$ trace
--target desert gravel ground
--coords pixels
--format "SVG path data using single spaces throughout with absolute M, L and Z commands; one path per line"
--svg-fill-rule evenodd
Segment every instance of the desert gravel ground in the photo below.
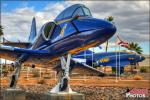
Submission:
M 93 85 L 94 86 L 90 85 L 74 85 L 70 87 L 72 88 L 74 92 L 75 91 L 79 93 L 85 94 L 86 100 L 141 100 L 142 99 L 132 98 L 125 98 L 125 93 L 127 90 L 128 89 L 133 89 L 130 87 L 131 88 L 127 87 L 105 87 Z M 43 93 L 47 93 L 54 85 L 50 85 L 38 84 L 39 85 L 22 86 L 18 86 L 22 89 L 26 91 L 26 100 L 42 100 L 42 98 L 41 98 Z M 3 91 L 6 87 L 3 87 L 2 89 L 2 93 Z M 149 90 L 149 98 L 150 96 L 150 88 Z M 150 99 L 146 98 L 148 99 L 144 99 L 143 100 L 149 100 L 150 100 Z M 2 96 L 1 99 L 3 98 Z
M 127 89 L 133 89 L 131 88 L 123 87 L 125 88 L 117 87 L 107 87 L 91 86 L 71 86 L 74 92 L 75 91 L 79 93 L 85 94 L 86 98 L 86 100 L 121 100 L 125 99 L 124 96 L 125 98 L 125 93 Z M 21 86 L 19 87 L 26 91 L 26 100 L 42 100 L 41 98 L 42 93 L 46 93 L 48 91 L 52 88 L 52 84 L 51 86 L 49 85 L 37 85 L 33 86 Z M 1 89 L 4 90 L 4 89 L 5 88 Z
M 85 79 L 70 80 L 71 87 L 73 90 L 79 93 L 85 94 L 86 100 L 150 100 L 150 98 L 144 99 L 130 98 L 125 98 L 125 93 L 129 88 L 129 90 L 135 88 L 144 88 L 149 89 L 149 97 L 150 97 L 150 93 L 149 80 L 145 80 L 145 78 L 141 80 L 134 80 L 129 78 L 123 78 L 117 82 L 115 82 L 115 78 L 109 77 L 105 78 L 101 78 L 97 77 L 93 76 L 95 77 L 88 77 Z M 26 100 L 42 100 L 41 98 L 43 93 L 46 93 L 53 88 L 56 83 L 56 80 L 52 79 L 48 79 L 44 80 L 44 83 L 39 84 L 38 82 L 39 78 L 36 79 L 31 79 L 27 80 L 23 79 L 19 80 L 18 84 L 17 86 L 22 89 L 26 91 Z M 7 88 L 8 84 L 8 79 L 5 79 L 5 78 L 0 82 L 2 82 L 1 87 L 1 95 L 0 100 L 3 100 L 3 91 Z

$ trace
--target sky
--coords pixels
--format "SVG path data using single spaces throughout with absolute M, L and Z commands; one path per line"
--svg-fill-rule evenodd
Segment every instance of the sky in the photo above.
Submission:
M 38 32 L 43 24 L 49 21 L 53 21 L 58 14 L 66 8 L 74 4 L 81 3 L 79 4 L 83 4 L 86 6 L 90 9 L 93 16 L 93 17 L 103 19 L 109 16 L 113 16 L 114 17 L 114 21 L 117 28 L 117 34 L 124 40 L 130 42 L 137 42 L 143 49 L 143 53 L 145 54 L 149 54 L 149 1 L 39 1 L 41 0 L 36 1 L 32 0 L 32 1 L 25 0 L 21 1 L 17 0 L 18 1 L 3 1 L 5 0 L 1 1 L 1 23 L 3 27 L 4 36 L 7 40 L 14 41 L 19 41 L 17 40 L 23 41 L 27 41 L 29 36 L 31 23 L 33 17 L 35 17 L 37 22 L 37 32 Z M 114 45 L 116 40 L 116 36 L 113 36 L 109 41 L 109 46 L 108 50 L 110 51 L 114 51 L 115 49 Z M 100 52 L 104 52 L 104 50 L 105 44 L 102 44 L 103 49 L 99 50 L 100 49 L 96 48 L 96 51 Z M 126 48 L 121 48 L 122 50 Z

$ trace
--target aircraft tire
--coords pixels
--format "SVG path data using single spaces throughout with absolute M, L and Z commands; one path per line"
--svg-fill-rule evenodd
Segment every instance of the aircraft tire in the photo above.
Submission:
M 68 80 L 69 79 L 65 78 L 63 80 L 62 88 L 60 85 L 60 91 L 65 91 L 67 89 L 68 85 Z
M 16 75 L 12 75 L 12 79 L 10 85 L 10 87 L 13 87 L 15 82 L 16 77 L 14 76 Z

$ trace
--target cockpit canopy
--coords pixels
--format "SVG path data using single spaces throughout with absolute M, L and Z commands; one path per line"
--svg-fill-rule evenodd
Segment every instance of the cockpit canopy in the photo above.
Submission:
M 61 12 L 63 13 L 61 13 L 57 16 L 55 20 L 56 22 L 66 19 L 73 18 L 73 17 L 78 15 L 79 16 L 90 16 L 91 17 L 92 16 L 90 10 L 86 7 L 85 6 L 85 5 L 80 4 L 76 4 L 74 5 L 73 5 L 69 7 L 63 11 Z
M 67 26 L 66 24 L 62 23 L 61 24 L 57 24 L 57 22 L 63 20 L 73 18 L 76 16 L 82 16 L 82 17 L 86 16 L 90 17 L 92 16 L 90 10 L 88 8 L 81 4 L 77 4 L 73 5 L 71 7 L 67 8 L 59 14 L 56 18 L 54 22 L 48 22 L 42 26 L 42 27 L 40 31 L 41 34 L 42 32 L 42 37 L 47 41 L 51 39 L 51 40 L 55 40 L 56 39 L 54 38 L 59 39 L 55 37 L 59 37 L 62 30 L 64 27 L 64 25 L 66 25 L 67 28 L 65 28 L 65 34 L 63 33 L 64 35 L 61 34 L 62 36 L 66 36 L 73 33 L 77 31 L 74 26 L 70 23 L 67 23 Z M 67 27 L 68 26 L 70 27 Z
M 61 27 L 55 23 L 53 22 L 46 22 L 48 23 L 44 24 L 40 30 L 40 34 L 41 33 L 43 38 L 48 41 L 50 39 L 52 39 L 59 35 L 61 31 Z

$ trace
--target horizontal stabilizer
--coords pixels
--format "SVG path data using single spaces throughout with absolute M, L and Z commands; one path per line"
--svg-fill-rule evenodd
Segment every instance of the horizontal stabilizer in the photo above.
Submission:
M 31 44 L 27 42 L 2 42 L 4 43 L 0 43 L 1 44 L 9 46 L 18 47 L 22 48 L 26 48 Z
M 93 66 L 90 66 L 84 63 L 79 62 L 76 60 L 72 58 L 72 62 L 73 60 L 76 64 L 76 66 L 81 66 L 79 67 L 85 69 L 83 70 L 88 70 L 93 72 L 96 73 L 97 73 L 102 76 L 106 74 L 104 72 L 92 67 Z M 76 68 L 75 66 L 73 69 Z
M 3 42 L 0 42 L 0 44 L 8 46 L 18 47 L 22 48 L 26 48 L 31 44 L 28 42 L 21 42 L 19 39 L 18 42 L 11 41 L 7 40 L 4 36 L 3 38 Z

